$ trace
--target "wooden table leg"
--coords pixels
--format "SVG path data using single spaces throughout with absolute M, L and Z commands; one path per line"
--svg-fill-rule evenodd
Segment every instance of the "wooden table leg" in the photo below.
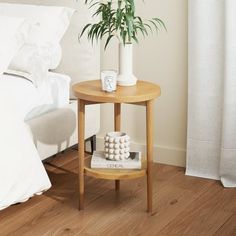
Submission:
M 79 166 L 79 210 L 83 210 L 84 208 L 84 143 L 85 117 L 85 102 L 82 100 L 78 100 L 78 126 L 79 124 L 78 131 L 78 144 Z
M 152 212 L 152 177 L 153 159 L 153 128 L 154 130 L 153 123 L 153 108 L 154 100 L 148 100 L 146 106 L 146 136 L 147 142 L 147 210 L 148 212 Z
M 114 121 L 115 131 L 120 131 L 121 127 L 121 104 L 119 103 L 115 103 L 114 106 Z M 120 188 L 120 180 L 115 180 L 115 188 L 117 192 Z

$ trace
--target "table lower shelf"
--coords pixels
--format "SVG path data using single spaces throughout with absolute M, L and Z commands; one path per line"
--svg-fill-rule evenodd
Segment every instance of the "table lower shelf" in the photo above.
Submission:
M 84 174 L 88 176 L 94 177 L 96 178 L 112 180 L 116 180 L 133 179 L 142 177 L 146 175 L 146 163 L 145 159 L 142 163 L 142 169 L 138 170 L 120 169 L 92 169 L 90 168 L 91 164 L 91 157 L 87 157 L 85 160 Z

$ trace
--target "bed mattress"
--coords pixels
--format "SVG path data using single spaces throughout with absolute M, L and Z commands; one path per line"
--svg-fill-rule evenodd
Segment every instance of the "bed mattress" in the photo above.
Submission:
M 46 113 L 57 109 L 65 106 L 69 104 L 69 100 L 70 84 L 71 78 L 67 75 L 57 73 L 49 72 L 49 79 L 48 77 L 49 88 L 51 95 L 52 100 L 45 103 L 48 103 L 33 108 L 27 115 L 25 119 L 25 121 L 27 121 L 34 118 Z

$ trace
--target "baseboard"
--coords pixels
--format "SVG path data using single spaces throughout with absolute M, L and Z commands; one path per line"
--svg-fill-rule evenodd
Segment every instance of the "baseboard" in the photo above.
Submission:
M 154 162 L 159 163 L 177 166 L 184 167 L 186 166 L 186 150 L 177 148 L 168 147 L 164 146 L 154 145 Z M 131 149 L 133 150 L 140 151 L 143 153 L 145 153 L 146 147 L 146 145 L 138 143 L 131 143 Z M 104 141 L 103 137 L 97 136 L 97 149 L 99 150 L 103 150 L 104 145 Z

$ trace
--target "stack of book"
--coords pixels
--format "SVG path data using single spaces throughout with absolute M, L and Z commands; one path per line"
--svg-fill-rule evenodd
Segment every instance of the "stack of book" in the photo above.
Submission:
M 98 168 L 117 169 L 141 169 L 141 152 L 130 152 L 130 155 L 128 159 L 118 161 L 106 159 L 105 156 L 105 152 L 103 151 L 94 151 L 92 156 L 91 163 L 91 168 Z

